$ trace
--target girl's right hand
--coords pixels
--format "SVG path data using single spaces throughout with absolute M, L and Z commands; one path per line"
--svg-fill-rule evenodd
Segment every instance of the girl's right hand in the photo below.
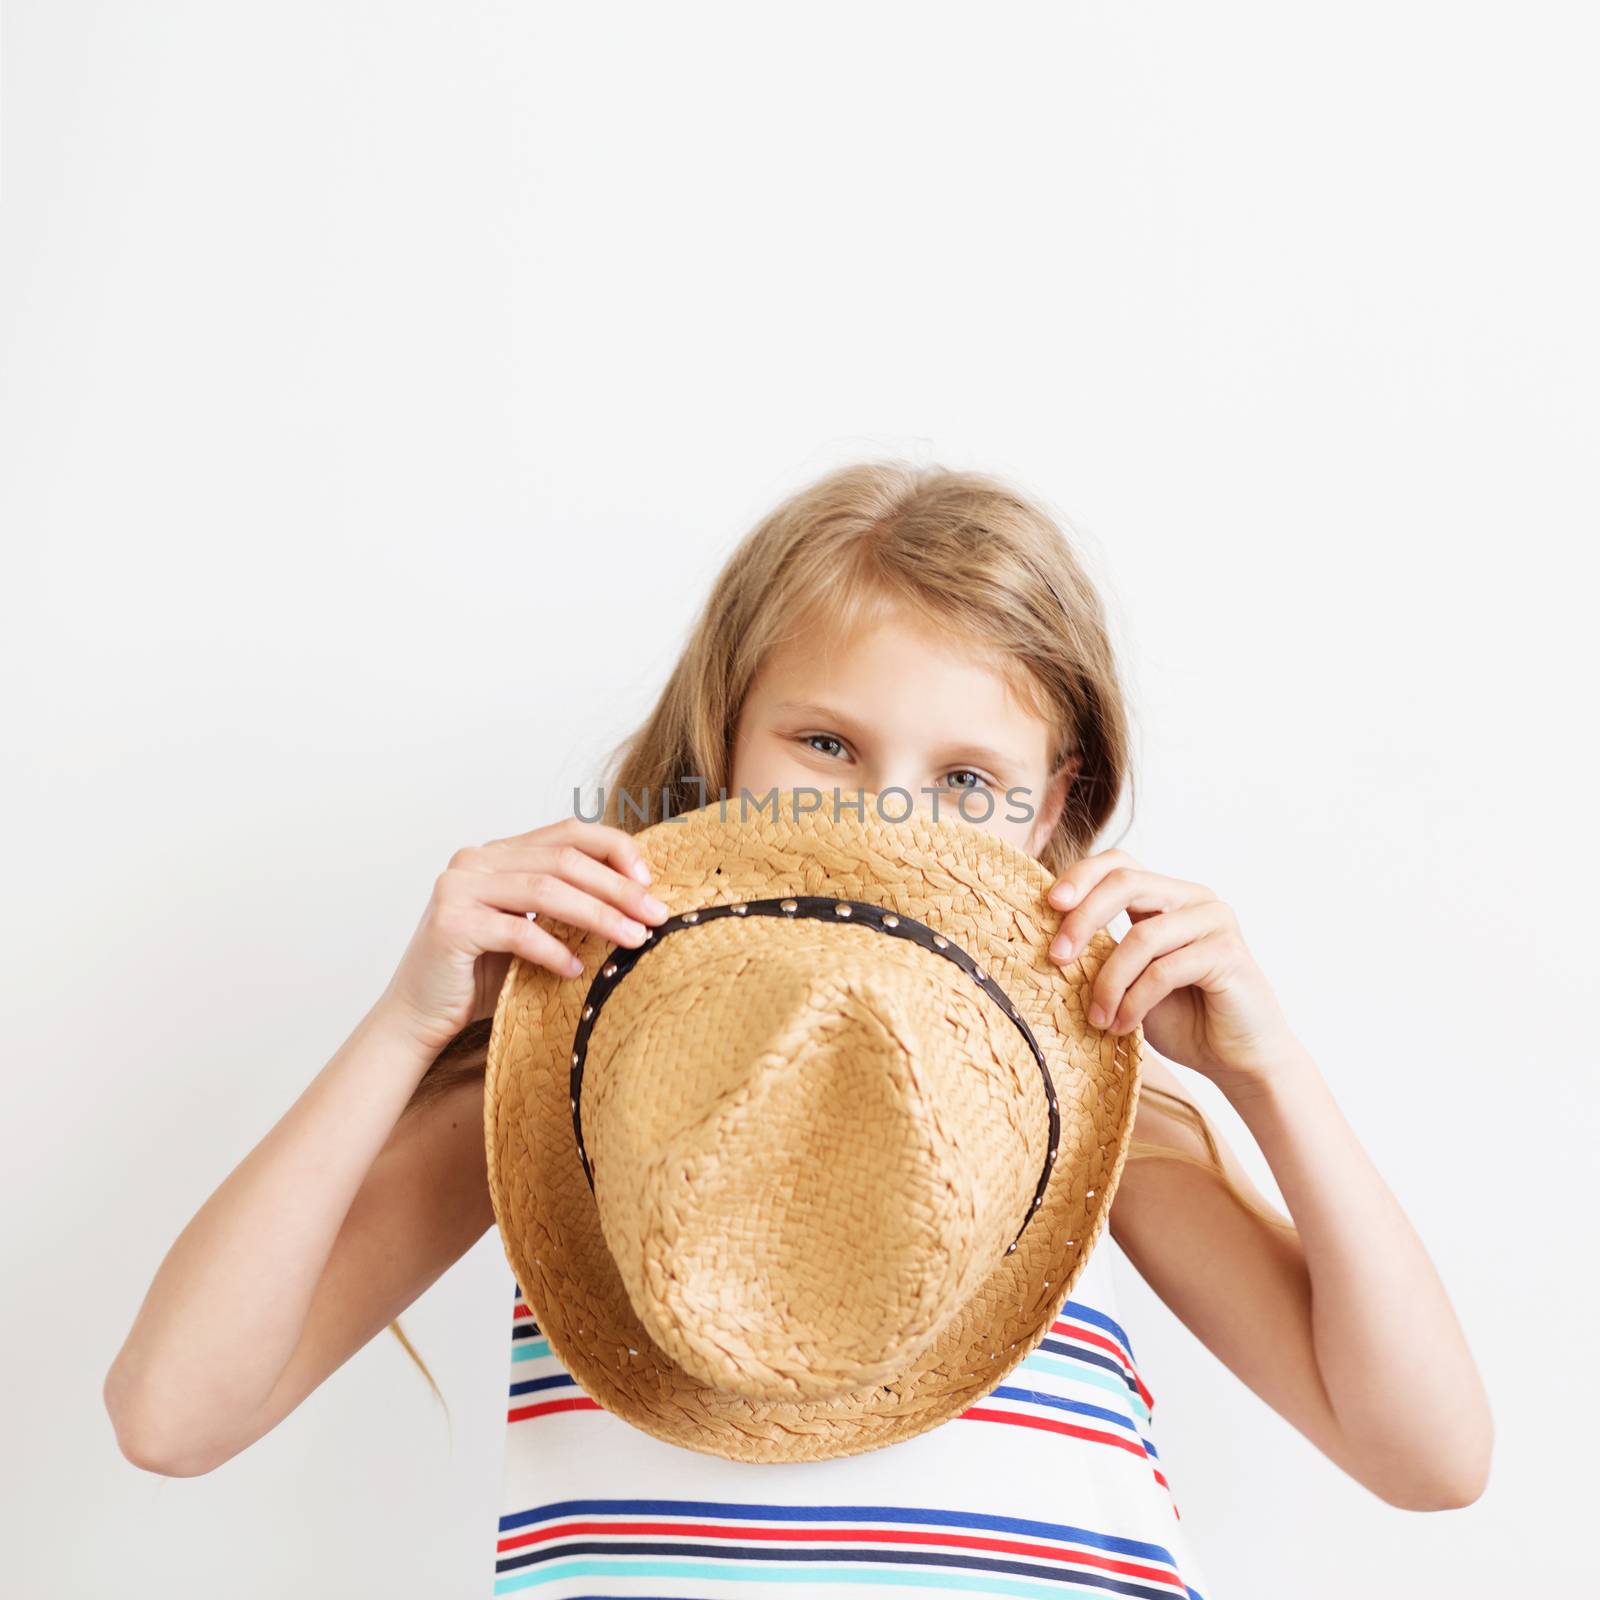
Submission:
M 434 1056 L 467 1025 L 492 1014 L 513 955 L 569 978 L 582 973 L 580 960 L 548 930 L 525 916 L 529 910 L 596 933 L 613 944 L 636 947 L 644 942 L 648 928 L 669 916 L 668 907 L 649 893 L 650 870 L 632 836 L 613 826 L 569 818 L 527 833 L 457 850 L 435 882 L 426 910 L 377 1008 L 389 1010 Z

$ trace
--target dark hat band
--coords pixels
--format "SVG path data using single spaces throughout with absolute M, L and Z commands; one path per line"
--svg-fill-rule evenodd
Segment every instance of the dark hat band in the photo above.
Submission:
M 647 929 L 645 942 L 637 947 L 615 947 L 607 957 L 590 985 L 575 1034 L 571 1056 L 570 1100 L 576 1146 L 592 1193 L 595 1179 L 583 1142 L 581 1119 L 581 1090 L 588 1041 L 604 1001 L 644 954 L 670 934 L 722 917 L 771 917 L 853 923 L 913 943 L 953 963 L 993 999 L 1016 1026 L 1039 1067 L 1047 1101 L 1049 1125 L 1047 1153 L 1027 1215 L 1005 1254 L 1011 1254 L 1042 1201 L 1058 1150 L 1060 1122 L 1057 1098 L 1045 1057 L 1033 1033 L 1004 990 L 957 944 L 915 919 L 872 903 L 817 896 L 800 896 L 705 906 L 676 914 L 655 929 Z

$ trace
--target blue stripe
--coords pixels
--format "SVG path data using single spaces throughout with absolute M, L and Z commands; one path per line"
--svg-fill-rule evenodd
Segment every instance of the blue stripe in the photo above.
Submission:
M 1121 1367 L 1111 1358 L 1099 1352 L 1090 1352 L 1075 1347 L 1066 1356 L 1032 1353 L 1014 1370 L 1016 1374 L 1034 1373 L 1099 1388 L 1128 1402 L 1136 1425 L 1148 1427 L 1151 1422 L 1149 1410 Z M 547 1340 L 535 1340 L 513 1347 L 510 1360 L 517 1364 L 554 1357 Z
M 1041 1391 L 1002 1386 L 992 1391 L 988 1398 L 1006 1399 L 1064 1410 L 1111 1422 L 1134 1434 L 1147 1454 L 1154 1459 L 1157 1455 L 1155 1446 L 1129 1417 L 1104 1408 L 1048 1394 Z M 514 1399 L 540 1392 L 581 1388 L 570 1375 L 558 1374 L 547 1377 L 516 1382 L 510 1386 L 508 1398 Z
M 1071 1412 L 1111 1422 L 1136 1435 L 1138 1431 L 1132 1420 L 1125 1414 L 1101 1407 L 1068 1399 L 1038 1390 L 1002 1385 L 991 1391 L 991 1397 L 1025 1402 Z
M 1105 1418 L 1131 1429 L 1135 1423 L 1126 1415 L 1034 1389 L 1023 1389 L 1002 1385 L 973 1400 L 973 1405 L 980 1405 L 994 1397 L 1026 1399 Z M 516 1381 L 510 1385 L 509 1394 L 513 1397 L 546 1389 L 576 1385 L 576 1380 L 563 1369 L 549 1376 Z M 513 1360 L 518 1362 L 538 1358 L 540 1351 L 513 1352 Z M 1024 1360 L 1015 1370 L 1018 1374 L 1028 1370 L 1029 1362 Z M 1039 1370 L 1055 1374 L 1056 1369 L 1047 1367 Z M 1126 1392 L 1119 1384 L 1117 1392 Z
M 1137 1437 L 1148 1454 L 1154 1457 L 1156 1452 L 1152 1443 L 1142 1436 L 1136 1423 L 1127 1415 L 1105 1408 L 1032 1389 L 1001 1384 L 973 1405 L 982 1405 L 989 1399 L 1005 1399 L 1063 1410 L 1114 1423 Z M 580 1387 L 574 1378 L 564 1372 L 553 1375 L 514 1382 L 509 1387 L 508 1398 L 514 1399 L 532 1394 Z
M 1138 1396 L 1137 1385 L 1134 1378 L 1123 1364 L 1114 1357 L 1090 1347 L 1067 1343 L 1064 1339 L 1052 1338 L 1042 1342 L 1038 1349 L 1103 1368 L 1117 1375 L 1133 1395 Z
M 1105 1313 L 1083 1302 L 1070 1299 L 1063 1306 L 1060 1314 L 1081 1321 L 1110 1334 L 1121 1344 L 1130 1364 L 1136 1364 L 1130 1338 L 1121 1324 Z M 513 1337 L 537 1336 L 541 1331 L 531 1313 L 528 1318 L 520 1319 L 513 1331 Z M 519 1288 L 514 1293 L 514 1308 L 523 1303 Z
M 1098 1550 L 1161 1562 L 1176 1570 L 1172 1553 L 1155 1543 L 1105 1534 L 1072 1525 L 987 1513 L 869 1504 L 789 1505 L 652 1498 L 589 1498 L 556 1502 L 499 1517 L 499 1534 L 571 1516 L 680 1516 L 798 1523 L 842 1522 L 852 1527 L 871 1522 L 966 1528 L 1032 1536 L 1085 1545 Z
M 1109 1332 L 1117 1338 L 1127 1352 L 1130 1362 L 1134 1360 L 1131 1342 L 1127 1334 L 1120 1324 L 1103 1312 L 1082 1302 L 1070 1299 L 1063 1306 L 1064 1313 Z
M 551 1376 L 520 1381 L 512 1384 L 509 1391 L 510 1397 L 514 1398 L 518 1396 L 558 1388 L 577 1387 L 576 1380 L 566 1374 L 557 1374 Z
M 1122 1344 L 1132 1360 L 1132 1347 L 1130 1338 L 1120 1323 L 1102 1311 L 1081 1301 L 1069 1298 L 1062 1307 L 1060 1314 L 1077 1318 L 1114 1335 Z M 524 1303 L 520 1288 L 513 1279 L 513 1307 Z

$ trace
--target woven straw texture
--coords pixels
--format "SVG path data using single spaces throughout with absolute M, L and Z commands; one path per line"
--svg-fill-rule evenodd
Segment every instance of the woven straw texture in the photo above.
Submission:
M 576 1147 L 569 1095 L 573 1040 L 590 982 L 612 949 L 601 937 L 551 923 L 585 963 L 578 979 L 513 960 L 495 1011 L 486 1075 L 485 1132 L 490 1192 L 508 1262 L 553 1350 L 589 1396 L 636 1427 L 681 1446 L 745 1462 L 814 1460 L 866 1452 L 914 1436 L 963 1411 L 999 1384 L 1041 1341 L 1104 1226 L 1132 1133 L 1143 1036 L 1094 1030 L 1084 1015 L 1090 984 L 1115 941 L 1102 929 L 1065 970 L 1046 956 L 1061 916 L 1043 898 L 1053 879 L 1040 863 L 973 825 L 919 814 L 905 822 L 795 811 L 786 800 L 775 818 L 712 805 L 640 832 L 656 894 L 673 912 L 793 894 L 866 901 L 923 922 L 965 950 L 1006 992 L 1044 1051 L 1060 1113 L 1060 1144 L 1040 1206 L 1007 1254 L 1031 1203 L 1049 1139 L 1044 1082 L 1014 1022 L 967 975 L 929 951 L 851 923 L 720 918 L 664 937 L 610 993 L 589 1037 L 582 1094 L 583 1136 L 596 1181 L 592 1193 Z

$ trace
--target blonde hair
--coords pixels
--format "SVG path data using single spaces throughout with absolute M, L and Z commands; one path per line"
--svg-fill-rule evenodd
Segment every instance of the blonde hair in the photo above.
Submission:
M 711 796 L 728 785 L 737 720 L 751 685 L 774 648 L 806 633 L 820 616 L 844 631 L 898 603 L 952 630 L 966 648 L 992 658 L 1022 702 L 1058 730 L 1052 777 L 1072 755 L 1080 759 L 1062 815 L 1040 857 L 1053 872 L 1085 853 L 1115 808 L 1128 766 L 1125 709 L 1099 597 L 1059 530 L 1042 511 L 1001 482 L 980 474 L 880 461 L 837 470 L 783 501 L 744 538 L 721 571 L 678 663 L 645 723 L 613 752 L 604 819 L 632 832 L 646 821 L 623 797 L 647 793 L 653 813 L 685 811 L 705 803 L 696 776 Z
M 610 752 L 606 764 L 604 820 L 632 833 L 664 814 L 693 810 L 728 789 L 738 720 L 751 686 L 775 647 L 804 634 L 819 616 L 843 630 L 899 605 L 951 630 L 965 648 L 993 660 L 1021 701 L 1055 730 L 1051 777 L 1076 760 L 1059 818 L 1037 855 L 1056 876 L 1089 852 L 1132 781 L 1125 699 L 1100 597 L 1059 525 L 1036 503 L 989 474 L 878 460 L 837 469 L 783 500 L 740 541 L 718 576 L 675 668 L 644 723 Z M 1191 1102 L 1147 1083 L 1140 1091 L 1200 1135 L 1208 1156 L 1135 1139 L 1127 1159 L 1175 1159 L 1214 1173 L 1236 1202 L 1276 1229 L 1294 1226 L 1258 1203 L 1230 1177 L 1206 1118 Z M 413 1104 L 481 1070 L 490 1021 L 484 1018 L 453 1041 L 423 1080 Z

